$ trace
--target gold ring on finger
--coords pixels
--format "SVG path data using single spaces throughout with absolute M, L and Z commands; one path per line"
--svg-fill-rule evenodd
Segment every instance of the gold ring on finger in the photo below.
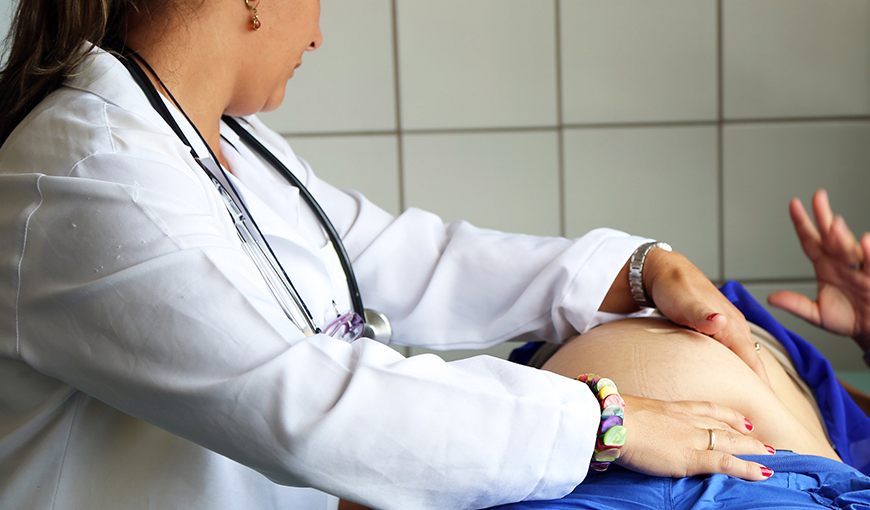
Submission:
M 709 430 L 708 428 L 709 436 L 709 445 L 707 449 L 709 451 L 713 450 L 715 445 L 716 439 L 715 431 L 711 428 Z
M 761 349 L 760 343 L 756 342 L 754 345 L 755 349 L 759 354 Z

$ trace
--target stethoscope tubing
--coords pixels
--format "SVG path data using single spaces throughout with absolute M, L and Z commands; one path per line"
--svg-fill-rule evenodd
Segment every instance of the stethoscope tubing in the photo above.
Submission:
M 244 143 L 260 157 L 280 172 L 287 181 L 299 190 L 303 198 L 315 214 L 337 254 L 345 276 L 354 312 L 364 322 L 366 314 L 350 259 L 333 224 L 306 187 L 280 160 L 232 117 L 223 116 L 222 121 L 235 132 Z M 236 224 L 238 218 L 233 217 L 232 210 L 239 209 L 239 204 L 225 191 L 214 173 L 197 154 L 166 106 L 162 98 L 139 65 L 132 61 L 132 52 L 123 45 L 119 51 L 115 51 L 117 57 L 128 70 L 136 83 L 142 89 L 152 106 L 179 138 L 190 149 L 191 154 L 209 176 L 222 194 L 226 194 L 232 206 L 228 206 L 228 212 Z M 321 331 L 313 322 L 312 315 L 301 298 L 266 240 L 260 233 L 264 243 L 274 261 L 269 261 L 272 270 L 284 276 L 283 282 L 296 307 L 302 312 L 308 329 L 317 334 Z M 283 300 L 268 277 L 264 274 L 265 279 L 276 299 Z M 259 234 L 259 228 L 251 215 L 247 214 L 242 218 L 250 221 Z M 225 178 L 227 185 L 235 196 L 240 196 L 230 180 Z M 217 159 L 210 147 L 203 141 L 216 167 Z M 306 328 L 290 315 L 287 316 L 305 332 Z M 203 137 L 191 121 L 191 125 L 201 139 Z M 255 241 L 258 250 L 263 251 L 261 245 Z M 139 58 L 145 66 L 150 67 L 145 61 Z M 242 238 L 243 245 L 248 241 Z M 170 97 L 177 105 L 174 97 Z M 245 246 L 248 251 L 252 248 Z
M 245 144 L 262 158 L 282 173 L 285 179 L 296 187 L 310 208 L 314 211 L 338 255 L 340 263 L 345 274 L 354 311 L 360 316 L 364 318 L 364 308 L 360 292 L 350 259 L 338 233 L 326 214 L 307 188 L 275 155 L 264 146 L 249 132 L 240 125 L 234 118 L 224 115 L 222 119 L 240 138 Z

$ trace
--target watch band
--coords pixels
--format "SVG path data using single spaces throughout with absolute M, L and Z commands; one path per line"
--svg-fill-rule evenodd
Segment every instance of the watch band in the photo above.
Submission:
M 643 283 L 643 268 L 647 255 L 652 248 L 659 248 L 671 252 L 673 247 L 663 242 L 648 242 L 641 245 L 635 250 L 630 259 L 629 266 L 629 283 L 633 297 L 639 308 L 655 308 L 655 305 L 647 293 Z

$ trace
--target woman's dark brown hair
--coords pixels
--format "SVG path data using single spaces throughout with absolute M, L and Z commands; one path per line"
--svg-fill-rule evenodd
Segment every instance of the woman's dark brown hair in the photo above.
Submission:
M 100 45 L 107 41 L 124 41 L 129 23 L 139 13 L 154 13 L 163 8 L 169 0 L 27 0 L 19 1 L 7 41 L 9 48 L 8 60 L 0 73 L 0 143 L 4 143 L 12 131 L 31 110 L 50 93 L 59 87 L 62 83 L 85 58 L 92 45 Z

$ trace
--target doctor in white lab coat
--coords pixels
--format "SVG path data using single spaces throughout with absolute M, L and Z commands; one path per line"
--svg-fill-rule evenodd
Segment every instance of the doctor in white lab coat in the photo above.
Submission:
M 517 500 L 557 498 L 569 491 L 585 477 L 600 417 L 599 403 L 583 383 L 485 356 L 447 364 L 433 355 L 406 359 L 386 345 L 365 338 L 350 342 L 321 334 L 306 337 L 286 317 L 243 247 L 220 195 L 185 146 L 156 111 L 116 57 L 85 42 L 120 35 L 147 61 L 181 106 L 191 121 L 167 99 L 169 110 L 198 155 L 214 151 L 320 327 L 351 308 L 345 277 L 316 217 L 293 188 L 219 120 L 221 114 L 247 115 L 280 105 L 284 87 L 305 52 L 319 47 L 318 0 L 278 0 L 247 9 L 243 0 L 222 3 L 155 5 L 153 18 L 111 12 L 108 34 L 80 31 L 76 47 L 88 53 L 59 84 L 30 84 L 40 95 L 11 94 L 3 100 L 0 158 L 0 477 L 0 508 L 105 509 L 169 508 L 208 509 L 335 509 L 337 495 L 379 508 L 480 508 Z M 602 228 L 576 240 L 504 234 L 459 223 L 445 225 L 433 215 L 412 208 L 395 219 L 356 193 L 340 191 L 317 179 L 280 137 L 251 116 L 239 121 L 303 181 L 334 223 L 351 258 L 367 306 L 386 313 L 393 325 L 393 343 L 438 348 L 484 348 L 522 336 L 561 342 L 618 313 L 637 311 L 628 288 L 626 261 L 645 239 Z M 729 453 L 763 453 L 764 449 L 735 425 L 732 451 L 705 452 L 708 423 L 740 423 L 734 411 L 690 405 L 674 416 L 652 401 L 627 397 L 625 465 L 646 471 L 721 472 L 758 480 L 757 465 L 730 458 Z M 675 253 L 652 250 L 644 277 L 648 292 L 672 319 L 709 333 L 755 364 L 742 319 L 690 263 Z M 17 38 L 0 83 L 7 86 L 23 78 L 9 71 L 35 53 L 28 34 L 55 28 L 21 14 Z M 262 64 L 251 72 L 245 44 L 253 46 Z M 129 20 L 130 31 L 119 33 L 117 19 Z

